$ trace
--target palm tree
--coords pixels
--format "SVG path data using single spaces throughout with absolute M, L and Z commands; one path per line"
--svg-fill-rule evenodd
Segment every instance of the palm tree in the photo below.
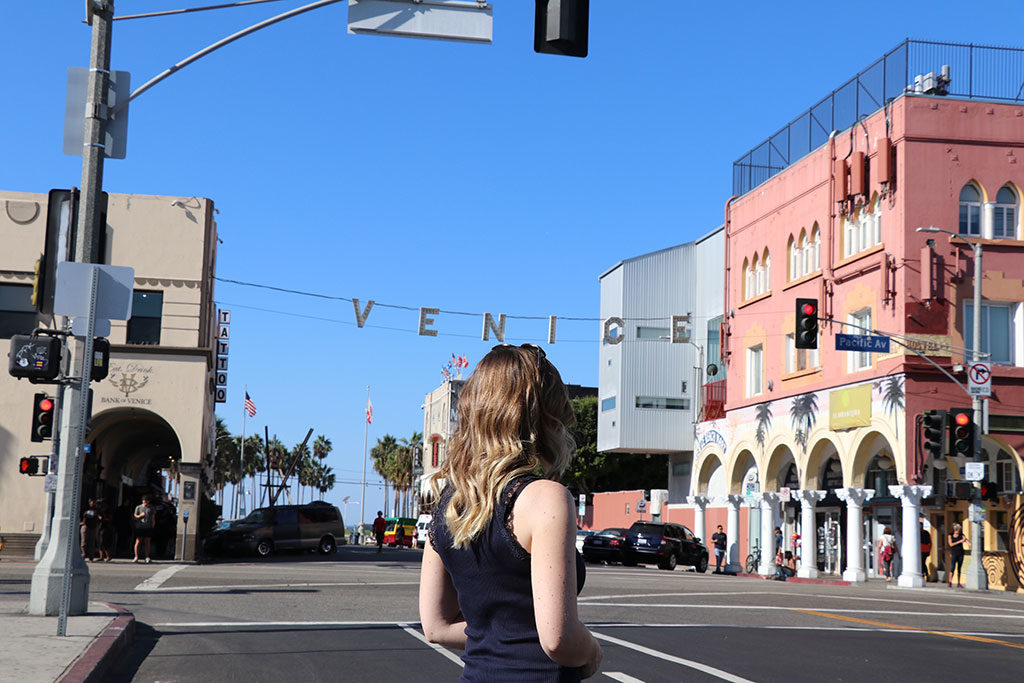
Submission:
M 405 499 L 405 510 L 411 510 L 411 501 L 413 497 L 413 492 L 411 491 L 413 474 L 412 470 L 413 466 L 413 452 L 414 448 L 422 443 L 423 439 L 423 434 L 415 430 L 411 436 L 412 437 L 400 439 L 403 446 L 407 451 L 408 459 L 408 486 L 404 489 Z
M 325 495 L 327 491 L 334 488 L 336 477 L 331 468 L 323 463 L 316 466 L 316 479 L 314 485 L 321 495 L 321 499 Z

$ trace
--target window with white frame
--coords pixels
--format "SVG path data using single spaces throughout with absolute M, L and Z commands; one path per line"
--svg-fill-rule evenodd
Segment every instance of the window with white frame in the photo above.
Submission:
M 770 288 L 770 258 L 769 253 L 765 250 L 761 263 L 759 271 L 759 279 L 758 294 L 762 294 L 768 292 Z
M 847 322 L 852 324 L 845 332 L 849 334 L 862 335 L 871 335 L 872 321 L 871 308 L 864 308 L 849 315 Z M 852 351 L 847 352 L 848 358 L 848 370 L 852 372 L 870 368 L 872 364 L 872 353 L 864 351 Z
M 635 407 L 639 409 L 686 410 L 690 410 L 690 400 L 685 398 L 636 396 L 635 399 Z
M 797 239 L 791 236 L 788 243 L 789 265 L 789 280 L 795 280 L 802 276 L 802 264 L 803 262 L 801 246 Z
M 820 267 L 820 251 L 821 241 L 820 232 L 816 227 L 812 230 L 810 241 L 808 245 L 806 259 L 807 266 L 806 273 L 816 272 Z
M 747 396 L 750 397 L 760 395 L 763 391 L 763 345 L 756 345 L 747 349 L 746 377 L 747 389 Z
M 1015 239 L 1017 235 L 1018 200 L 1016 192 L 1009 186 L 1003 186 L 997 194 L 995 205 L 993 227 L 993 238 L 1006 238 Z
M 977 187 L 972 184 L 966 184 L 961 191 L 959 199 L 959 233 L 965 235 L 972 235 L 981 236 L 981 196 Z
M 819 366 L 818 355 L 818 349 L 797 349 L 795 346 L 795 333 L 790 333 L 785 336 L 785 370 L 787 374 L 815 368 Z
M 844 219 L 844 257 L 852 256 L 881 243 L 881 200 L 877 199 Z
M 989 303 L 983 302 L 981 308 L 981 337 L 980 352 L 990 354 L 988 361 L 997 364 L 1011 365 L 1015 363 L 1015 355 L 1014 350 L 1016 329 L 1015 318 L 1019 318 L 1018 313 L 1021 303 Z M 973 313 L 973 301 L 967 299 L 964 303 L 964 338 L 965 348 L 973 351 L 974 346 Z
M 636 338 L 642 340 L 659 340 L 668 339 L 670 334 L 669 328 L 656 327 L 650 326 L 638 326 L 636 329 Z
M 745 280 L 744 299 L 749 299 L 755 296 L 754 270 L 751 266 L 749 261 L 745 260 L 744 263 L 744 276 Z

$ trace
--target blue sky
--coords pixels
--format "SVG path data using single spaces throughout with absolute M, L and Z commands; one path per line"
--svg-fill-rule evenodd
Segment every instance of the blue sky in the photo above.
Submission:
M 472 366 L 495 342 L 481 341 L 482 313 L 545 317 L 544 321 L 508 320 L 506 342 L 546 342 L 547 316 L 597 318 L 599 307 L 598 275 L 622 259 L 694 239 L 721 224 L 733 161 L 907 37 L 1021 47 L 1024 6 L 1018 2 L 957 3 L 947 2 L 862 2 L 854 7 L 813 2 L 727 3 L 639 0 L 596 0 L 591 4 L 590 53 L 586 60 L 533 53 L 533 2 L 494 0 L 494 45 L 486 46 L 346 34 L 346 2 L 300 16 L 238 41 L 179 72 L 131 104 L 127 159 L 106 162 L 104 189 L 111 192 L 210 197 L 219 210 L 219 277 L 378 302 L 364 328 L 357 328 L 352 304 L 217 283 L 216 300 L 232 312 L 229 400 L 217 410 L 235 433 L 241 429 L 244 385 L 260 411 L 247 429 L 269 430 L 292 445 L 311 427 L 333 440 L 332 466 L 341 482 L 327 498 L 359 500 L 366 388 L 369 384 L 375 412 L 369 445 L 386 432 L 402 438 L 422 429 L 422 400 L 441 381 L 440 368 L 454 354 L 466 354 Z M 80 184 L 80 158 L 61 155 L 66 68 L 88 63 L 89 39 L 81 0 L 7 3 L 0 41 L 9 67 L 0 119 L 3 143 L 0 188 L 36 192 Z M 231 33 L 304 3 L 288 0 L 251 7 L 114 23 L 113 68 L 131 72 L 135 87 L 172 64 Z M 596 386 L 599 323 L 560 321 L 558 342 L 547 351 L 568 382 Z M 473 316 L 437 315 L 435 339 L 417 335 L 417 311 L 383 308 L 381 304 L 470 312 Z M 199 0 L 117 0 L 118 15 L 199 5 Z M 366 488 L 369 517 L 384 501 L 380 487 Z

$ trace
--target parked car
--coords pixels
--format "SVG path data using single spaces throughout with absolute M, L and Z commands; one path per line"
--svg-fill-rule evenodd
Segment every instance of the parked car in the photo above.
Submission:
M 708 565 L 708 549 L 686 526 L 674 523 L 648 522 L 635 522 L 627 531 L 622 547 L 623 565 L 634 566 L 638 564 L 657 564 L 660 569 L 672 570 L 679 564 L 693 566 L 699 572 L 706 572 Z
M 627 530 L 623 528 L 608 528 L 587 537 L 583 542 L 582 553 L 586 561 L 591 562 L 607 561 L 612 562 L 622 562 L 622 546 Z
M 333 553 L 339 544 L 345 544 L 345 526 L 338 507 L 319 501 L 303 505 L 285 505 L 256 509 L 243 519 L 232 522 L 225 528 L 216 529 L 209 534 L 203 544 L 203 551 L 209 555 L 252 553 L 265 558 L 276 551 L 299 550 L 317 550 L 323 554 Z
M 591 530 L 586 530 L 578 527 L 577 529 L 575 545 L 578 552 L 582 553 L 584 542 L 587 537 L 591 536 L 594 532 Z
M 432 516 L 428 514 L 422 514 L 417 518 L 415 532 L 415 542 L 417 547 L 421 549 L 424 548 L 428 538 L 429 528 Z

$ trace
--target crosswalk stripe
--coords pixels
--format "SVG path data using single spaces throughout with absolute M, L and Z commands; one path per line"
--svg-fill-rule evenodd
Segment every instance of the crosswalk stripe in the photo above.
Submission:
M 439 644 L 431 643 L 427 640 L 425 636 L 415 629 L 411 627 L 406 623 L 398 623 L 399 627 L 437 652 L 457 664 L 461 667 L 465 666 L 464 662 L 456 655 Z
M 634 643 L 600 633 L 592 631 L 593 635 L 599 639 L 646 654 L 653 657 L 685 666 L 732 683 L 753 683 L 752 681 L 711 666 L 665 653 Z

